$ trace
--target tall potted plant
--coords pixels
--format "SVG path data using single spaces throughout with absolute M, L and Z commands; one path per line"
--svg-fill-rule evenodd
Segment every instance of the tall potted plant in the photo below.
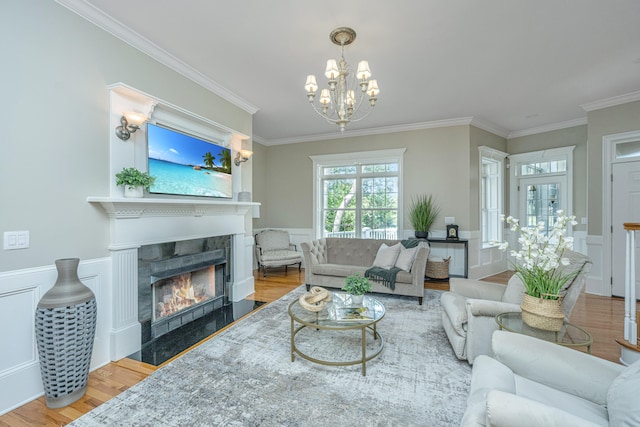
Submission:
M 116 185 L 124 185 L 124 197 L 143 197 L 143 189 L 149 189 L 151 185 L 155 182 L 155 177 L 150 176 L 147 172 L 143 172 L 133 167 L 131 168 L 123 168 L 123 170 L 115 175 L 116 179 Z
M 570 264 L 570 260 L 563 256 L 564 250 L 573 250 L 573 237 L 566 237 L 567 225 L 576 225 L 575 215 L 567 216 L 562 210 L 558 210 L 556 220 L 552 229 L 548 234 L 544 233 L 544 223 L 538 223 L 536 227 L 521 227 L 518 220 L 510 216 L 506 218 L 502 214 L 502 220 L 509 224 L 511 231 L 519 233 L 520 250 L 512 250 L 511 255 L 516 258 L 513 267 L 525 286 L 525 294 L 521 305 L 523 321 L 531 326 L 541 329 L 556 331 L 562 328 L 564 317 L 564 313 L 562 309 L 562 290 L 569 281 L 575 278 L 579 271 L 563 268 Z M 509 247 L 508 242 L 504 241 L 499 247 L 503 251 Z
M 435 221 L 440 211 L 440 207 L 436 205 L 434 197 L 429 194 L 422 194 L 413 198 L 409 208 L 409 217 L 417 238 L 427 238 L 432 225 Z

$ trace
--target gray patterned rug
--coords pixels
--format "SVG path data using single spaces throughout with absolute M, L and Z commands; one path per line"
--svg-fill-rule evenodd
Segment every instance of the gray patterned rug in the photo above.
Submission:
M 441 292 L 425 290 L 424 304 L 420 307 L 415 298 L 375 295 L 386 306 L 386 315 L 377 326 L 385 341 L 384 352 L 367 364 L 367 376 L 362 377 L 360 365 L 340 367 L 318 365 L 297 357 L 292 364 L 290 352 L 290 319 L 287 313 L 287 305 L 305 291 L 302 286 L 279 300 L 267 305 L 222 333 L 160 369 L 138 384 L 73 422 L 73 426 L 381 426 L 458 426 L 466 405 L 471 370 L 468 364 L 456 359 L 441 325 L 439 300 Z M 359 349 L 359 332 L 352 336 L 341 335 L 340 339 L 332 339 L 327 332 L 306 328 L 295 338 L 299 347 L 319 345 L 337 360 L 354 359 Z

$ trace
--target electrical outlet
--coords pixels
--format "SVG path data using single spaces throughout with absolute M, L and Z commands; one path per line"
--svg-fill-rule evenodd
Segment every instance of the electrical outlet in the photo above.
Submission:
M 582 217 L 581 219 L 581 223 L 582 225 L 586 225 L 587 223 L 587 217 Z
M 4 250 L 9 250 L 22 249 L 29 248 L 30 238 L 29 231 L 13 231 L 9 232 L 4 232 Z
M 444 221 L 445 225 L 450 224 L 455 224 L 455 217 L 444 217 Z

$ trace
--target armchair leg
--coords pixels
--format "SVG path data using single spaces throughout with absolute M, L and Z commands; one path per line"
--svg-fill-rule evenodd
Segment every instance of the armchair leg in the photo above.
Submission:
M 298 263 L 299 272 L 301 272 L 301 263 L 302 262 Z
M 423 303 L 423 297 L 418 297 L 418 301 L 419 305 L 422 305 Z
M 263 269 L 263 277 L 266 277 L 266 266 L 263 265 L 262 267 Z
M 311 285 L 310 284 L 306 284 L 306 290 L 309 291 L 310 291 Z

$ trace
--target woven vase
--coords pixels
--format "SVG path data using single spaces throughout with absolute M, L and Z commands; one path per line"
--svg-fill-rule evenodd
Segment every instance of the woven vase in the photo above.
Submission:
M 95 297 L 92 291 L 80 281 L 77 272 L 79 261 L 78 257 L 55 260 L 58 276 L 52 288 L 42 297 L 37 306 L 35 321 L 36 336 L 46 403 L 49 408 L 59 408 L 75 402 L 85 394 L 90 365 L 96 326 L 97 310 Z
M 534 328 L 550 331 L 561 331 L 564 320 L 564 313 L 562 309 L 562 297 L 556 300 L 546 299 L 535 297 L 525 294 L 521 303 L 522 317 L 524 323 Z

